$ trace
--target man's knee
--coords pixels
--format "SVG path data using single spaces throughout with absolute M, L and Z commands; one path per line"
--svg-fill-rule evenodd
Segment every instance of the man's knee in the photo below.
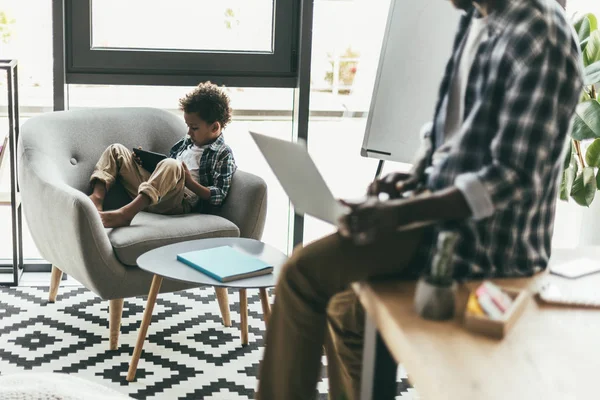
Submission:
M 276 290 L 276 297 L 277 295 L 277 291 L 285 289 L 286 290 L 292 290 L 296 292 L 300 291 L 306 294 L 309 292 L 314 294 L 319 285 L 318 277 L 314 272 L 314 265 L 311 265 L 311 261 L 307 255 L 305 249 L 297 246 L 290 257 L 280 271 L 278 284 Z
M 301 258 L 300 254 L 301 250 L 297 246 L 293 251 L 291 256 L 282 267 L 280 271 L 279 278 L 279 282 L 287 285 L 298 279 L 299 272 L 298 269 L 298 264 Z

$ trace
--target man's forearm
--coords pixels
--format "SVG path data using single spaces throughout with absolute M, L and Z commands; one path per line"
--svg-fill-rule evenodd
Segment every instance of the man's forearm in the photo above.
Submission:
M 426 221 L 441 221 L 463 219 L 469 218 L 472 214 L 468 204 L 463 195 L 457 188 L 452 187 L 433 193 L 427 193 L 416 196 L 413 198 L 401 200 L 392 200 L 399 209 L 398 216 L 398 225 L 401 226 L 417 222 Z
M 193 180 L 189 181 L 191 182 L 186 182 L 186 187 L 196 194 L 200 199 L 205 200 L 210 200 L 211 194 L 210 189 L 204 186 Z

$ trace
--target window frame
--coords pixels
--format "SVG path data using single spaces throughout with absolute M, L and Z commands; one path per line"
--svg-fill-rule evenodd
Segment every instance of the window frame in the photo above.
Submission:
M 92 48 L 92 29 L 91 0 L 65 0 L 65 17 L 66 83 L 173 85 L 195 85 L 202 80 L 211 80 L 217 83 L 233 86 L 260 87 L 296 87 L 298 66 L 299 20 L 299 5 L 301 0 L 274 0 L 273 19 L 273 52 L 245 51 L 201 51 L 150 49 Z

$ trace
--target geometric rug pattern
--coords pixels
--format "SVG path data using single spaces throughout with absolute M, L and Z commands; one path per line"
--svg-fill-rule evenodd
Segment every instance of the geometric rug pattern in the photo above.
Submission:
M 264 325 L 258 291 L 248 290 L 248 307 L 249 345 L 242 347 L 239 332 L 239 301 L 237 292 L 229 291 L 232 327 L 223 327 L 214 289 L 206 287 L 159 295 L 138 368 L 135 382 L 130 383 L 125 380 L 145 304 L 145 297 L 130 298 L 125 300 L 118 351 L 108 351 L 108 301 L 104 301 L 82 286 L 60 287 L 56 303 L 47 303 L 48 287 L 34 287 L 0 288 L 0 375 L 29 371 L 74 374 L 78 377 L 96 382 L 137 399 L 253 399 L 259 363 L 263 352 Z M 403 400 L 417 399 L 417 393 L 409 386 L 405 372 L 399 369 L 399 398 Z M 315 398 L 327 399 L 327 379 L 324 371 Z

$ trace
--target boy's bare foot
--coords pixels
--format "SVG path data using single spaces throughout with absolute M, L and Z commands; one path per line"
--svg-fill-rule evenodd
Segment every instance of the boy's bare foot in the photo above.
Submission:
M 93 194 L 92 194 L 88 196 L 92 201 L 99 212 L 102 212 L 103 210 L 103 199 Z
M 115 228 L 119 227 L 128 226 L 131 224 L 132 218 L 131 218 L 121 210 L 116 210 L 112 211 L 101 211 L 100 215 L 104 228 Z

